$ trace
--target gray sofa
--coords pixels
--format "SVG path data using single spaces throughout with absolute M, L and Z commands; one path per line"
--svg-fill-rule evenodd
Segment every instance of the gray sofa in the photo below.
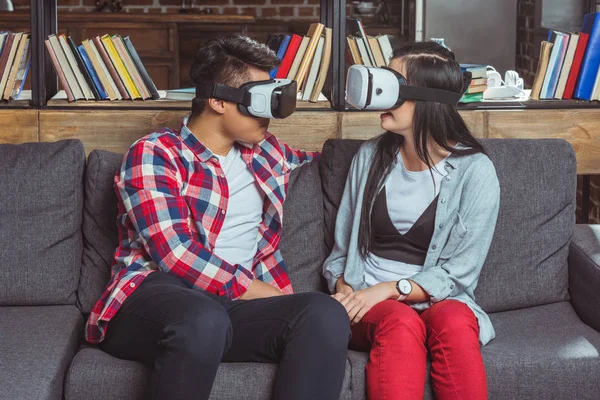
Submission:
M 103 151 L 93 151 L 86 162 L 81 142 L 69 141 L 20 145 L 0 145 L 0 400 L 59 399 L 75 400 L 140 399 L 149 377 L 149 368 L 138 363 L 117 359 L 82 341 L 84 318 L 100 295 L 109 276 L 109 264 L 118 239 L 115 225 L 116 203 L 111 182 L 123 156 Z M 574 224 L 576 179 L 575 154 L 568 143 L 560 140 L 492 140 L 483 142 L 496 166 L 502 191 L 500 212 L 494 240 L 477 289 L 478 302 L 490 313 L 498 337 L 483 349 L 491 399 L 599 399 L 600 391 L 600 227 Z M 325 144 L 322 161 L 301 167 L 292 174 L 285 210 L 282 250 L 295 291 L 324 290 L 320 266 L 330 250 L 336 213 L 351 160 L 361 141 L 333 140 Z M 221 364 L 211 399 L 267 399 L 275 376 L 276 364 Z M 364 369 L 368 354 L 349 351 L 341 399 L 365 399 Z M 427 382 L 425 398 L 433 397 Z

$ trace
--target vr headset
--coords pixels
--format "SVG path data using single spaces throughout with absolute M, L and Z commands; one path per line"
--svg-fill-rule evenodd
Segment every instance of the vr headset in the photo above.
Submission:
M 285 118 L 292 114 L 296 108 L 296 102 L 297 86 L 295 81 L 284 79 L 268 79 L 270 80 L 248 82 L 244 84 L 239 88 L 235 88 L 221 84 L 200 84 L 196 86 L 196 98 L 205 99 L 214 98 L 226 101 L 230 101 L 238 104 L 238 108 L 241 113 L 248 116 L 252 116 L 260 118 Z
M 348 71 L 346 89 L 346 101 L 355 108 L 362 110 L 387 110 L 399 107 L 407 100 L 416 100 L 436 102 L 454 105 L 458 103 L 466 89 L 465 84 L 462 93 L 430 88 L 412 86 L 408 85 L 406 78 L 396 71 L 386 67 L 372 67 L 361 65 L 352 65 Z M 464 80 L 470 82 L 471 73 L 464 73 Z

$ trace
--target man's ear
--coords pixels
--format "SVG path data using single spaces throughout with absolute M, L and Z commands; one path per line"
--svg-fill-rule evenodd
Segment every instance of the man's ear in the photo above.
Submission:
M 207 102 L 209 107 L 214 111 L 219 114 L 224 114 L 225 110 L 225 105 L 223 100 L 213 98 L 209 98 Z

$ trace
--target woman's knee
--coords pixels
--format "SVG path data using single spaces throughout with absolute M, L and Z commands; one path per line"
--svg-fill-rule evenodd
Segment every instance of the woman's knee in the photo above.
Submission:
M 428 330 L 434 332 L 438 335 L 450 333 L 462 333 L 469 332 L 478 333 L 478 325 L 476 317 L 470 308 L 464 303 L 454 300 L 445 300 L 435 304 L 423 313 L 422 317 Z
M 370 319 L 375 321 L 378 327 L 377 332 L 388 335 L 403 335 L 407 332 L 410 332 L 421 339 L 425 339 L 426 330 L 424 322 L 416 311 L 406 304 L 393 300 L 386 300 L 373 307 Z

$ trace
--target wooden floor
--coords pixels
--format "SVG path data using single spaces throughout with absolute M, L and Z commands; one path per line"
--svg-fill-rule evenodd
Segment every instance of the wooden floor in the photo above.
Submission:
M 83 142 L 88 154 L 94 149 L 103 149 L 115 152 L 124 153 L 132 142 L 156 129 L 164 127 L 178 128 L 187 111 L 182 109 L 144 109 L 137 110 L 48 108 L 43 110 L 21 109 L 0 109 L 0 143 L 19 143 L 77 138 Z M 565 110 L 467 110 L 460 112 L 474 135 L 479 138 L 563 138 L 571 143 L 577 154 L 578 174 L 600 174 L 600 109 L 571 109 Z M 286 120 L 272 120 L 269 130 L 292 146 L 308 150 L 320 150 L 324 142 L 330 138 L 368 139 L 382 132 L 379 123 L 379 112 L 340 112 L 313 110 L 297 111 Z

